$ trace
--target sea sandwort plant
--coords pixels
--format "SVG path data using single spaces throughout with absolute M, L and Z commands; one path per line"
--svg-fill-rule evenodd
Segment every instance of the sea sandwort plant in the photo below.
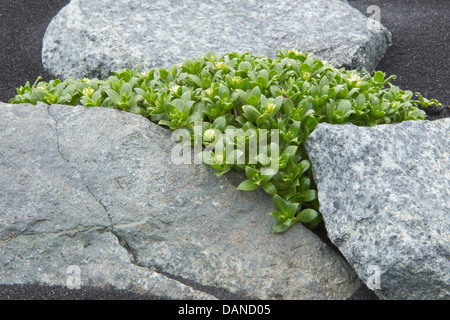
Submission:
M 260 57 L 249 54 L 228 53 L 220 57 L 209 51 L 205 56 L 186 60 L 180 65 L 141 72 L 137 69 L 114 71 L 108 79 L 56 79 L 46 82 L 39 77 L 33 85 L 28 84 L 17 89 L 17 94 L 9 103 L 36 103 L 78 105 L 119 109 L 141 115 L 160 125 L 173 130 L 182 130 L 183 144 L 201 147 L 200 158 L 202 162 L 214 168 L 218 177 L 232 169 L 244 172 L 247 178 L 238 186 L 238 190 L 249 191 L 259 188 L 273 196 L 273 203 L 276 210 L 270 213 L 275 220 L 272 230 L 275 234 L 285 231 L 299 221 L 312 229 L 321 222 L 317 190 L 313 180 L 310 162 L 304 148 L 305 141 L 319 123 L 346 124 L 350 123 L 361 126 L 371 126 L 426 118 L 425 112 L 418 108 L 440 104 L 435 100 L 428 100 L 417 94 L 419 100 L 413 100 L 414 92 L 405 91 L 390 83 L 394 76 L 386 78 L 383 72 L 361 74 L 353 70 L 338 69 L 333 65 L 314 58 L 307 53 L 284 49 L 279 51 L 276 58 Z M 252 148 L 252 139 L 263 139 L 266 143 L 265 150 Z M 239 132 L 231 137 L 225 133 L 230 132 Z M 276 170 L 266 170 L 275 164 Z

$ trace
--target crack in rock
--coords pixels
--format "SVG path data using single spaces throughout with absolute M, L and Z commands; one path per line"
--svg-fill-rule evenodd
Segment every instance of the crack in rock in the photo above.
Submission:
M 246 296 L 245 294 L 240 295 L 240 294 L 233 293 L 229 291 L 224 288 L 205 285 L 199 283 L 176 275 L 173 275 L 160 269 L 156 267 L 148 268 L 169 278 L 177 281 L 185 285 L 193 288 L 196 290 L 212 295 L 221 300 L 258 300 L 258 299 Z
M 79 174 L 81 182 L 88 192 L 94 199 L 104 210 L 110 222 L 111 229 L 112 227 L 112 221 L 108 211 L 106 207 L 101 201 L 101 200 L 97 198 L 87 185 L 84 180 L 84 177 L 80 170 L 74 166 L 70 167 L 77 172 Z M 50 110 L 50 106 L 47 106 L 47 111 L 51 118 L 54 120 L 55 124 L 56 143 L 57 151 L 60 155 L 62 159 L 68 163 L 69 165 L 71 164 L 69 160 L 65 157 L 61 151 L 59 141 L 58 126 L 58 122 L 55 117 L 51 114 Z
M 95 230 L 103 232 L 106 231 L 110 231 L 109 227 L 99 226 L 87 226 L 89 227 L 82 226 L 78 226 L 80 227 L 70 229 L 66 229 L 62 230 L 45 232 L 33 232 L 27 233 L 26 231 L 18 234 L 11 234 L 7 237 L 0 240 L 5 243 L 17 238 L 24 237 L 41 236 L 39 235 L 48 236 L 56 236 L 65 235 L 71 237 L 75 237 L 79 233 L 89 232 L 90 231 Z
M 121 236 L 116 233 L 111 231 L 113 235 L 117 238 L 120 245 L 131 255 L 130 262 L 135 266 L 147 269 L 162 275 L 166 277 L 176 281 L 197 291 L 214 296 L 218 299 L 227 300 L 253 300 L 255 299 L 242 295 L 240 295 L 230 292 L 224 288 L 206 285 L 204 285 L 195 281 L 181 277 L 181 276 L 171 274 L 155 266 L 146 266 L 138 262 L 137 251 L 129 245 L 129 244 L 126 240 L 126 238 Z
M 120 236 L 117 232 L 114 231 L 114 225 L 107 208 L 102 202 L 91 190 L 84 180 L 84 176 L 81 171 L 72 164 L 70 162 L 63 154 L 60 147 L 58 129 L 58 121 L 52 114 L 50 110 L 50 106 L 47 106 L 47 112 L 55 123 L 56 147 L 58 153 L 65 162 L 74 170 L 79 174 L 80 180 L 87 191 L 92 197 L 103 209 L 109 221 L 110 225 L 109 227 L 91 227 L 72 231 L 76 231 L 72 236 L 76 235 L 79 232 L 88 231 L 94 229 L 109 231 L 117 240 L 121 247 L 125 249 L 129 256 L 131 264 L 157 273 L 168 278 L 176 281 L 192 289 L 215 297 L 221 299 L 244 299 L 224 289 L 200 284 L 194 281 L 170 274 L 159 269 L 145 266 L 138 263 L 137 260 L 137 250 L 131 247 L 124 237 Z M 59 234 L 70 233 L 72 230 L 66 230 L 59 232 L 55 232 L 55 234 Z M 54 233 L 45 233 L 49 235 Z

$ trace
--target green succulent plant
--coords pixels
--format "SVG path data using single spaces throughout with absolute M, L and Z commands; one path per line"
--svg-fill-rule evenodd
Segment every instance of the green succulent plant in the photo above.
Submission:
M 141 72 L 137 69 L 115 71 L 107 80 L 70 78 L 63 81 L 56 79 L 46 83 L 39 77 L 33 85 L 27 84 L 17 89 L 17 94 L 9 103 L 36 103 L 94 106 L 101 106 L 139 114 L 162 126 L 168 127 L 172 130 L 185 129 L 191 134 L 192 144 L 196 142 L 195 124 L 201 121 L 202 146 L 206 148 L 212 144 L 224 146 L 227 130 L 240 130 L 243 134 L 234 136 L 231 147 L 247 146 L 252 138 L 250 131 L 259 136 L 266 136 L 269 146 L 269 154 L 273 154 L 270 130 L 277 130 L 279 137 L 276 147 L 279 152 L 276 161 L 278 170 L 269 174 L 262 173 L 268 166 L 267 155 L 262 153 L 251 156 L 248 151 L 229 153 L 223 148 L 216 152 L 204 151 L 200 154 L 204 163 L 214 168 L 219 176 L 233 169 L 244 172 L 247 178 L 238 186 L 238 190 L 249 191 L 261 188 L 272 196 L 275 210 L 269 214 L 276 219 L 272 229 L 274 233 L 283 232 L 299 221 L 312 229 L 321 222 L 316 186 L 313 180 L 310 162 L 304 148 L 305 142 L 318 123 L 347 124 L 370 126 L 413 120 L 425 119 L 426 115 L 418 106 L 440 105 L 436 100 L 428 100 L 417 94 L 419 100 L 412 100 L 414 92 L 404 91 L 389 82 L 394 76 L 386 78 L 383 72 L 361 74 L 353 70 L 338 69 L 305 53 L 284 49 L 278 52 L 277 58 L 259 57 L 248 54 L 229 53 L 219 58 L 212 52 L 208 52 L 205 56 L 186 60 L 180 65 Z M 224 162 L 225 157 L 240 158 L 242 162 Z

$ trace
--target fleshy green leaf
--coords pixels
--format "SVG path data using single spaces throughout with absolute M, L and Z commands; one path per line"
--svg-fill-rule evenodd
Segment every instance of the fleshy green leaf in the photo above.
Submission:
M 311 190 L 306 190 L 301 193 L 301 195 L 303 199 L 303 201 L 308 202 L 312 201 L 316 199 L 317 199 L 317 191 L 315 190 L 309 189 Z
M 275 195 L 273 198 L 273 204 L 276 209 L 281 212 L 283 212 L 285 211 L 287 206 L 285 200 L 282 199 L 279 195 Z
M 131 95 L 132 91 L 131 85 L 128 83 L 124 83 L 120 91 L 120 95 L 127 94 L 127 95 Z
M 226 119 L 222 116 L 220 116 L 215 119 L 212 125 L 212 128 L 216 128 L 221 131 L 224 132 L 226 125 Z
M 273 224 L 272 228 L 272 232 L 275 233 L 282 233 L 288 230 L 289 228 L 289 226 L 284 224 L 280 222 L 277 222 Z
M 237 188 L 237 190 L 248 191 L 252 191 L 258 188 L 259 186 L 252 181 L 250 180 L 244 180 Z
M 119 102 L 120 100 L 120 96 L 116 91 L 109 89 L 105 91 L 107 92 L 106 93 L 111 100 L 112 103 L 115 104 Z
M 256 122 L 257 120 L 261 115 L 261 114 L 256 107 L 250 105 L 246 105 L 242 107 L 244 113 L 247 119 L 252 122 Z
M 376 71 L 373 78 L 374 78 L 374 81 L 379 83 L 383 83 L 384 81 L 385 73 L 384 73 L 380 71 Z
M 300 212 L 297 216 L 297 217 L 300 222 L 307 223 L 311 222 L 319 216 L 319 214 L 316 210 L 312 209 L 305 209 L 301 211 Z

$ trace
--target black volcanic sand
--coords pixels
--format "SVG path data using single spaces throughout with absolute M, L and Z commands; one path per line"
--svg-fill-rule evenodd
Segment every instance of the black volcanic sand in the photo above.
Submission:
M 376 69 L 386 72 L 387 76 L 396 74 L 397 78 L 391 82 L 403 89 L 421 93 L 425 97 L 429 99 L 437 99 L 443 106 L 439 108 L 435 107 L 426 110 L 430 120 L 439 118 L 450 117 L 450 0 L 349 0 L 350 4 L 370 17 L 374 12 L 367 12 L 370 5 L 377 5 L 380 9 L 380 22 L 392 32 L 393 38 L 393 43 Z
M 398 77 L 392 82 L 403 89 L 421 93 L 426 98 L 439 100 L 443 107 L 426 110 L 430 120 L 450 116 L 450 90 L 449 86 L 450 72 L 449 64 L 450 60 L 450 2 L 446 0 L 430 0 L 426 1 L 416 0 L 391 1 L 373 0 L 349 0 L 350 4 L 370 17 L 373 12 L 366 12 L 369 5 L 379 5 L 381 12 L 381 22 L 392 31 L 394 43 L 376 69 Z M 41 62 L 41 53 L 42 39 L 48 24 L 61 8 L 67 4 L 69 0 L 0 0 L 0 101 L 5 102 L 14 97 L 17 88 L 29 81 L 32 83 L 41 75 L 46 82 L 52 78 L 43 68 Z M 51 287 L 36 285 L 0 285 L 0 300 L 152 300 L 157 299 L 150 295 L 141 295 L 127 291 L 84 287 L 75 291 L 64 287 Z M 374 300 L 379 299 L 363 285 L 349 300 Z M 219 289 L 216 296 L 223 297 Z

